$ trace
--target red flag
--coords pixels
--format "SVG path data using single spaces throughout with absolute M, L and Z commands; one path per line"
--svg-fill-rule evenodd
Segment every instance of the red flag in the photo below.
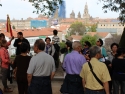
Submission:
M 11 26 L 10 21 L 9 15 L 7 15 L 7 27 L 6 25 L 7 29 L 7 32 L 9 32 L 12 38 L 13 35 Z

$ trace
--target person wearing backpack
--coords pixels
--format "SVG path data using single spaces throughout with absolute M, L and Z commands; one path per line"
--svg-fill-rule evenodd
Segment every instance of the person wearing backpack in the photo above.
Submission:
M 55 48 L 54 47 L 51 43 L 50 44 L 51 40 L 48 36 L 45 40 L 46 43 L 44 51 L 48 54 L 52 56 L 53 57 L 55 53 Z

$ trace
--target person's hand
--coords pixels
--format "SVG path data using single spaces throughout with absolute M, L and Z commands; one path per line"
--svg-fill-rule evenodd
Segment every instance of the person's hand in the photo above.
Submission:
M 20 45 L 23 43 L 21 42 L 17 43 Z
M 14 36 L 12 36 L 11 40 L 15 39 L 14 38 Z
M 110 67 L 112 67 L 112 64 L 107 65 Z

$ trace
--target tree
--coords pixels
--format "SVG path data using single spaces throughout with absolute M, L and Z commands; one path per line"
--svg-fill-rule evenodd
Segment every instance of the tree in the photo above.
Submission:
M 92 26 L 88 26 L 88 32 L 96 32 L 97 30 L 97 24 L 93 24 Z
M 119 43 L 119 46 L 125 48 L 125 28 L 124 28 L 122 36 Z
M 37 10 L 33 11 L 33 13 L 37 13 L 38 14 L 39 13 L 44 15 L 51 16 L 56 10 L 59 6 L 61 3 L 62 5 L 63 0 L 29 0 L 29 2 L 34 3 L 31 5 L 35 7 L 34 8 Z M 1 4 L 0 4 L 1 7 L 3 5 Z
M 37 11 L 33 11 L 33 13 L 37 12 L 35 13 L 40 13 L 44 15 L 51 16 L 49 15 L 53 15 L 53 14 L 59 6 L 61 3 L 62 5 L 63 0 L 29 0 L 29 2 L 33 2 L 33 5 L 31 6 L 34 6 L 36 10 Z
M 84 35 L 82 39 L 80 41 L 83 46 L 85 42 L 86 41 L 88 41 L 92 44 L 90 45 L 95 45 L 96 41 L 97 41 L 98 37 L 96 36 Z
M 86 27 L 82 24 L 84 23 L 80 22 L 77 21 L 72 24 L 71 25 L 69 29 L 70 35 L 84 35 L 85 31 L 86 33 Z
M 116 12 L 120 12 L 119 17 L 119 21 L 120 19 L 121 23 L 125 23 L 125 0 L 100 0 L 98 1 L 103 1 L 104 2 L 104 6 L 101 8 L 105 9 L 105 13 L 107 13 L 107 9 L 109 9 L 111 11 Z

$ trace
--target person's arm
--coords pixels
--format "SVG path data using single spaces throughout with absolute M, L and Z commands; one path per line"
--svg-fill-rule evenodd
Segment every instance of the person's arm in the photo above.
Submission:
M 32 74 L 27 74 L 28 86 L 30 86 L 32 78 Z
M 52 70 L 51 77 L 51 81 L 54 77 L 55 73 L 55 65 L 53 57 L 52 58 L 51 62 L 52 60 Z
M 111 76 L 110 78 L 109 72 L 105 64 L 103 64 L 102 71 L 102 80 L 103 84 L 106 94 L 109 94 L 109 86 L 108 82 L 111 81 Z
M 29 87 L 32 79 L 32 78 L 35 67 L 35 63 L 34 58 L 35 57 L 31 58 L 27 72 L 27 75 L 28 85 Z
M 103 84 L 106 94 L 110 94 L 109 91 L 109 86 L 108 82 L 107 82 L 103 83 Z
M 85 81 L 86 80 L 82 79 L 82 84 L 85 92 Z
M 8 47 L 11 43 L 11 42 L 14 38 L 14 36 L 11 37 L 11 38 L 7 43 Z
M 64 59 L 63 65 L 63 69 L 66 70 L 66 63 L 68 56 L 67 58 L 67 54 Z
M 4 63 L 10 63 L 10 60 L 8 59 L 6 59 L 5 55 L 6 57 L 5 52 L 4 50 L 0 50 L 0 56 L 3 64 Z
M 16 47 L 20 44 L 18 44 L 18 39 L 16 39 L 13 45 L 15 47 Z
M 54 46 L 52 44 L 52 51 L 51 56 L 54 56 L 55 50 Z
M 29 48 L 28 47 L 30 53 L 30 44 L 28 40 L 26 38 L 26 43 L 28 44 Z

